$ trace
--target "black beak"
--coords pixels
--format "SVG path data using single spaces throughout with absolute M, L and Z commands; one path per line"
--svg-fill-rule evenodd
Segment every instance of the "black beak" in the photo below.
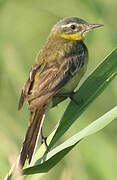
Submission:
M 85 31 L 87 32 L 88 31 L 92 29 L 97 28 L 103 26 L 102 24 L 88 24 L 86 27 Z

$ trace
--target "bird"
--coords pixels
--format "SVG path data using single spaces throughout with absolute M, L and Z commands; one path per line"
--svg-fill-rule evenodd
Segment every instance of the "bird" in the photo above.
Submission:
M 45 44 L 39 52 L 37 56 L 34 64 L 31 68 L 29 75 L 21 93 L 18 109 L 21 109 L 25 101 L 29 102 L 28 103 L 28 108 L 30 112 L 29 125 L 22 148 L 20 154 L 19 158 L 19 162 L 22 168 L 28 158 L 29 165 L 35 152 L 37 144 L 40 136 L 43 141 L 45 140 L 42 132 L 42 128 L 46 113 L 47 113 L 50 108 L 54 107 L 61 102 L 67 98 L 69 98 L 77 104 L 80 104 L 74 97 L 75 92 L 74 91 L 87 69 L 88 59 L 88 50 L 84 42 L 85 35 L 91 30 L 102 26 L 102 24 L 91 24 L 77 17 L 66 17 L 55 24 L 52 28 Z

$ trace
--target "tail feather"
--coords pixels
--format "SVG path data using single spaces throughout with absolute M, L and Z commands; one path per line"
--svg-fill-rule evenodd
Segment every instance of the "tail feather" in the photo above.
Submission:
M 45 111 L 44 108 L 42 108 L 38 110 L 31 114 L 31 122 L 26 134 L 25 141 L 24 139 L 23 147 L 22 147 L 19 159 L 19 164 L 20 162 L 21 167 L 23 167 L 26 160 L 28 157 L 29 163 L 30 163 L 32 159 L 32 157 L 36 148 L 37 143 L 39 138 L 41 129 L 44 119 L 45 115 Z

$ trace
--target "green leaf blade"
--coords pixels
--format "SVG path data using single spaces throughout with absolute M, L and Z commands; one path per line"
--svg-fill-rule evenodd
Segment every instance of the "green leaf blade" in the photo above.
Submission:
M 50 144 L 49 148 L 51 148 L 58 140 L 70 127 L 74 122 L 85 110 L 90 104 L 93 101 L 99 96 L 110 83 L 114 78 L 117 74 L 117 48 L 115 48 L 110 54 L 110 55 L 105 58 L 105 59 L 96 69 L 87 79 L 82 85 L 76 93 L 76 99 L 77 99 L 82 102 L 83 100 L 83 103 L 82 104 L 78 106 L 71 102 L 70 103 L 67 108 L 61 120 L 58 128 Z
M 38 161 L 35 163 L 37 164 L 32 167 L 31 167 L 24 169 L 23 173 L 26 175 L 38 173 L 46 173 L 51 169 L 66 155 L 72 150 L 74 146 L 78 144 L 83 138 L 87 138 L 86 137 L 99 131 L 105 127 L 113 120 L 116 118 L 117 118 L 117 106 L 115 107 L 104 115 L 93 122 L 85 128 L 78 133 L 73 136 L 60 145 L 55 148 L 49 152 L 44 155 L 43 159 L 45 159 L 43 163 L 42 164 L 38 163 Z

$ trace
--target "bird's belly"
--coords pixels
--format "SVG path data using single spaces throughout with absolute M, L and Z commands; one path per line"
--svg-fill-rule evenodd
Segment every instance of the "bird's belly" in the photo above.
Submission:
M 58 94 L 62 94 L 67 93 L 74 91 L 74 90 L 77 86 L 82 77 L 86 71 L 87 67 L 87 64 L 85 64 L 75 76 L 69 80 L 67 84 L 62 88 L 61 89 L 58 93 Z M 58 104 L 67 98 L 68 97 L 62 96 L 54 96 L 52 99 L 52 105 L 53 103 L 52 107 L 56 106 Z
M 63 88 L 58 92 L 59 94 L 62 93 L 66 93 L 74 91 L 74 90 L 77 86 L 82 77 L 86 71 L 86 65 L 82 67 L 75 76 L 71 78 Z

